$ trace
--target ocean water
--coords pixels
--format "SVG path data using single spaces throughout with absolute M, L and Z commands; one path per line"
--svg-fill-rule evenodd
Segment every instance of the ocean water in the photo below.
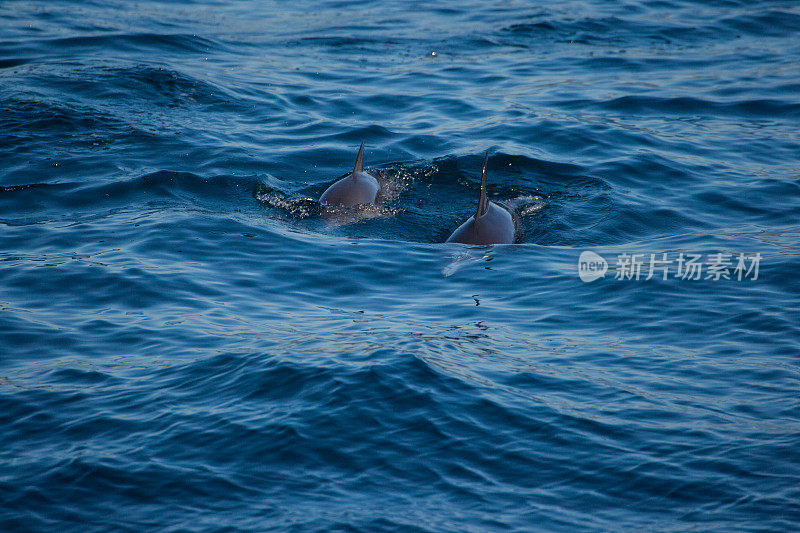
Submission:
M 0 6 L 0 531 L 687 531 L 791 531 L 800 528 L 800 12 L 796 1 L 700 2 L 676 0 L 521 2 L 259 1 L 127 2 L 10 0 Z M 482 156 L 488 149 L 489 197 L 514 206 L 522 233 L 516 245 L 480 247 L 442 244 L 475 209 Z M 316 201 L 328 185 L 351 170 L 359 142 L 366 142 L 365 164 L 383 183 L 380 206 L 328 213 Z M 579 257 L 590 250 L 601 258 L 579 271 Z M 690 257 L 703 271 L 686 276 Z

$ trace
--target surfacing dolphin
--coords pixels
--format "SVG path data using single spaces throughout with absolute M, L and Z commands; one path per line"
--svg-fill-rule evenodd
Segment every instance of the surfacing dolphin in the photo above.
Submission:
M 376 178 L 363 170 L 363 159 L 364 143 L 362 142 L 358 152 L 354 169 L 352 173 L 332 184 L 321 196 L 320 203 L 330 206 L 340 206 L 349 207 L 361 204 L 374 204 L 380 186 Z
M 479 201 L 476 213 L 454 231 L 446 242 L 483 245 L 494 244 L 510 244 L 514 243 L 516 235 L 515 220 L 507 209 L 488 200 L 486 190 L 486 173 L 488 158 L 488 150 L 484 160 L 481 180 Z

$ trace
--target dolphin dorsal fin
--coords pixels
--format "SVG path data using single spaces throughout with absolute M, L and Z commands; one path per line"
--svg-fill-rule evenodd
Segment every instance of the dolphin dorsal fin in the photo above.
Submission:
M 363 172 L 363 159 L 364 143 L 362 140 L 357 156 L 353 172 L 353 180 L 356 181 L 358 173 Z
M 488 209 L 488 202 L 486 188 L 486 174 L 488 158 L 488 150 L 485 155 L 482 172 L 481 179 L 479 200 L 477 210 L 475 216 L 476 221 L 485 214 Z

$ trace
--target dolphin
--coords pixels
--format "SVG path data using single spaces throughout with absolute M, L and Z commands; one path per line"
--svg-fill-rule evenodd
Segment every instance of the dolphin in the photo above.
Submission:
M 487 199 L 486 188 L 486 173 L 488 158 L 488 150 L 485 156 L 481 178 L 479 201 L 476 213 L 454 231 L 446 242 L 483 245 L 494 244 L 510 244 L 514 243 L 516 236 L 515 220 L 509 210 Z
M 349 175 L 333 183 L 321 196 L 319 203 L 330 206 L 342 206 L 349 207 L 361 204 L 374 204 L 380 186 L 376 178 L 363 170 L 363 159 L 364 143 L 362 142 L 358 152 L 353 172 Z

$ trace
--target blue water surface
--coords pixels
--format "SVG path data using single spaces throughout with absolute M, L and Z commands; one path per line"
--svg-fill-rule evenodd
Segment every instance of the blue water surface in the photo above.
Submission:
M 603 531 L 791 531 L 800 528 L 800 11 L 795 1 L 590 0 L 546 2 L 255 1 L 5 1 L 0 9 L 0 531 Z M 521 232 L 519 244 L 484 248 L 441 244 L 475 210 L 481 162 L 488 149 L 489 196 L 515 208 Z M 728 254 L 733 262 L 729 279 L 619 276 L 622 253 L 641 257 Z M 366 142 L 365 164 L 383 183 L 379 206 L 328 213 L 315 201 L 331 182 L 349 173 L 360 141 Z M 589 249 L 608 261 L 607 275 L 589 283 L 579 279 L 578 257 Z M 737 279 L 736 259 L 756 255 L 760 270 Z

